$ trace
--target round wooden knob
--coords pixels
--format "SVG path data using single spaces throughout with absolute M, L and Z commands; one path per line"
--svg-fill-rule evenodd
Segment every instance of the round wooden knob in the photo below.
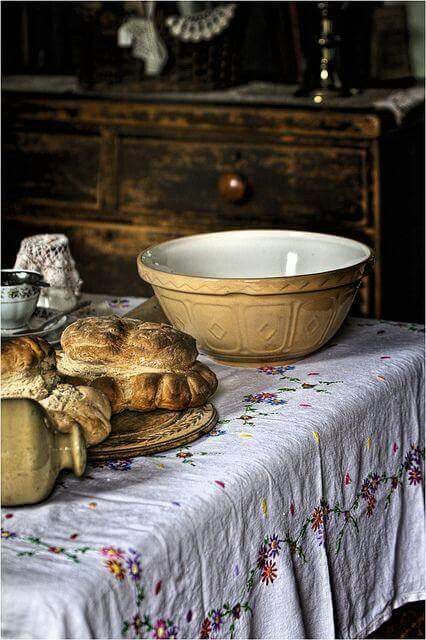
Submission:
M 239 174 L 229 173 L 221 176 L 218 182 L 218 188 L 222 197 L 229 202 L 236 203 L 244 199 L 247 194 L 248 183 L 246 178 Z

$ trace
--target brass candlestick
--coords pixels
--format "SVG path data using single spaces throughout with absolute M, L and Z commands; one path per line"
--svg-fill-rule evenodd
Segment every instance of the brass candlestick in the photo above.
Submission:
M 336 33 L 334 16 L 330 9 L 330 2 L 318 2 L 317 6 L 320 12 L 320 32 L 317 39 L 319 60 L 319 74 L 314 76 L 314 80 L 310 79 L 295 95 L 311 96 L 316 104 L 320 104 L 330 97 L 345 96 L 350 95 L 341 78 L 340 48 L 340 36 Z

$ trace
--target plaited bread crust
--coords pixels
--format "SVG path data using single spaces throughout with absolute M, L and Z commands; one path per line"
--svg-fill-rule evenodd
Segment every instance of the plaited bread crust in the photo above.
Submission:
M 202 363 L 197 362 L 184 373 L 164 372 L 149 372 L 132 375 L 130 370 L 126 376 L 109 374 L 106 367 L 104 374 L 91 375 L 89 365 L 83 373 L 69 375 L 63 364 L 62 356 L 58 353 L 58 367 L 61 372 L 71 384 L 87 384 L 103 392 L 110 401 L 112 413 L 118 413 L 125 410 L 149 411 L 158 409 L 181 410 L 188 407 L 202 406 L 215 391 L 217 387 L 217 380 L 215 374 Z
M 81 319 L 71 325 L 64 331 L 61 341 L 63 351 L 57 354 L 58 370 L 70 383 L 88 385 L 100 390 L 109 398 L 113 414 L 128 410 L 150 411 L 159 408 L 163 409 L 180 410 L 190 407 L 201 406 L 217 388 L 217 378 L 207 367 L 196 361 L 197 353 L 194 338 L 165 324 L 146 322 L 135 319 L 111 317 Z
M 66 328 L 62 335 L 61 344 L 64 351 L 69 358 L 87 364 L 115 364 L 120 368 L 124 366 L 128 367 L 132 365 L 149 367 L 161 370 L 176 371 L 184 371 L 190 367 L 196 359 L 198 354 L 196 348 L 195 340 L 190 336 L 166 324 L 145 322 L 135 319 L 112 317 L 91 317 L 78 320 Z
M 39 400 L 48 396 L 60 381 L 60 377 L 56 369 L 56 360 L 54 348 L 41 338 L 21 337 L 2 343 L 1 350 L 1 397 L 25 397 Z

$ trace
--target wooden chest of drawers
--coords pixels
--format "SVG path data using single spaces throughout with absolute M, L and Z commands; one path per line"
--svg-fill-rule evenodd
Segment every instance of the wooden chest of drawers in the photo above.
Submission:
M 4 204 L 3 263 L 12 262 L 21 238 L 35 232 L 58 231 L 67 233 L 87 290 L 121 294 L 142 294 L 148 291 L 136 274 L 135 255 L 148 245 L 181 235 L 227 229 L 270 227 L 330 232 L 363 240 L 375 248 L 378 262 L 361 291 L 358 310 L 364 315 L 413 320 L 421 316 L 420 290 L 422 205 L 417 189 L 421 189 L 422 137 L 418 107 L 408 114 L 402 126 L 388 113 L 372 108 L 308 108 L 311 104 L 268 104 L 267 97 L 245 100 L 231 92 L 225 94 L 186 96 L 145 95 L 131 100 L 117 96 L 97 96 L 82 92 L 69 95 L 58 90 L 41 92 L 16 90 L 4 93 L 3 166 Z

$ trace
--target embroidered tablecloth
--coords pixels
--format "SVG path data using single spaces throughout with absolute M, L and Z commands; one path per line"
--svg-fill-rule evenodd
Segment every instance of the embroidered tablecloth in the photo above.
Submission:
M 211 434 L 188 446 L 162 454 L 90 466 L 83 480 L 64 474 L 51 497 L 40 505 L 2 510 L 3 598 L 3 638 L 341 638 L 364 637 L 388 618 L 393 607 L 424 598 L 423 393 L 423 329 L 417 325 L 350 319 L 332 342 L 320 352 L 293 365 L 247 369 L 224 367 L 202 357 L 219 377 L 219 390 L 213 398 L 221 419 Z M 122 315 L 140 301 L 129 298 L 110 300 L 110 308 Z

